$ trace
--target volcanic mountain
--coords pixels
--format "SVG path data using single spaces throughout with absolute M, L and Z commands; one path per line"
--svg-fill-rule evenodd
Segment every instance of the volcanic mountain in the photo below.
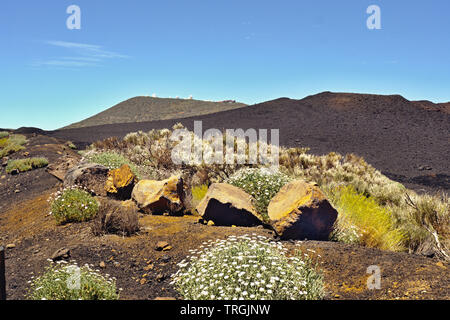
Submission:
M 303 146 L 310 147 L 313 154 L 323 154 L 334 151 L 342 154 L 353 153 L 364 157 L 366 161 L 393 179 L 404 183 L 417 190 L 426 185 L 441 190 L 450 190 L 450 166 L 449 162 L 450 146 L 450 115 L 448 111 L 448 104 L 437 104 L 427 101 L 416 102 L 408 100 L 399 95 L 380 95 L 325 92 L 298 100 L 282 98 L 242 108 L 193 117 L 178 119 L 108 125 L 85 128 L 53 131 L 49 134 L 85 145 L 99 139 L 114 136 L 122 137 L 129 132 L 141 130 L 146 131 L 155 128 L 168 128 L 177 122 L 182 122 L 188 129 L 193 129 L 194 120 L 202 120 L 204 130 L 210 128 L 227 129 L 244 128 L 279 129 L 280 144 L 284 146 Z
M 94 126 L 108 124 L 143 122 L 157 120 L 163 120 L 196 116 L 243 107 L 247 105 L 242 103 L 238 103 L 233 100 L 229 100 L 220 102 L 205 101 L 189 99 L 158 98 L 145 96 L 140 96 L 129 99 L 91 117 L 76 123 L 70 125 L 64 128 L 77 128 Z

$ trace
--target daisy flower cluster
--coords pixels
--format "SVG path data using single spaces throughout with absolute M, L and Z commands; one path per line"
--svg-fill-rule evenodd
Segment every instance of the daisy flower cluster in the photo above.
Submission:
M 99 204 L 89 192 L 89 191 L 79 186 L 70 186 L 58 191 L 47 200 L 51 203 L 51 211 L 50 213 L 55 219 L 58 224 L 73 222 L 81 222 L 89 220 L 97 215 L 99 208 Z
M 271 241 L 265 237 L 253 234 L 238 237 L 231 236 L 225 240 L 210 241 L 206 242 L 197 250 L 191 250 L 192 256 L 189 256 L 178 264 L 179 270 L 172 277 L 172 283 L 180 294 L 186 299 L 199 300 L 301 300 L 321 299 L 323 295 L 323 282 L 321 274 L 316 272 L 310 260 L 299 254 L 288 258 L 286 254 L 287 249 L 279 242 Z
M 29 282 L 30 288 L 28 298 L 32 300 L 115 300 L 119 299 L 119 295 L 118 291 L 122 291 L 116 289 L 116 279 L 107 274 L 102 276 L 99 270 L 94 270 L 92 265 L 85 264 L 84 266 L 79 267 L 75 261 L 68 262 L 64 261 L 53 262 L 49 259 L 50 264 L 42 275 L 36 278 L 33 276 Z
M 290 177 L 278 171 L 273 171 L 267 168 L 244 168 L 239 170 L 228 179 L 227 183 L 231 184 L 240 188 L 247 192 L 248 194 L 252 195 L 255 200 L 255 206 L 257 211 L 262 215 L 264 219 L 268 220 L 267 208 L 271 199 L 278 193 L 281 188 L 291 180 Z

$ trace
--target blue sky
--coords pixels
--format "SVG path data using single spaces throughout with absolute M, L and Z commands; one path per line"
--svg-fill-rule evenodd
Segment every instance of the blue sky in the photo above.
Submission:
M 27 126 L 55 129 L 86 118 L 130 97 L 156 93 L 158 97 L 192 96 L 197 99 L 213 100 L 234 99 L 251 104 L 281 97 L 300 98 L 323 91 L 333 91 L 386 94 L 401 94 L 409 99 L 426 99 L 437 102 L 450 101 L 450 2 L 446 0 L 415 1 L 391 0 L 302 1 L 298 0 L 204 0 L 164 1 L 142 0 L 125 1 L 97 0 L 39 0 L 3 0 L 0 5 L 0 127 L 12 128 Z M 81 8 L 81 30 L 70 30 L 66 27 L 67 7 L 74 4 Z M 368 30 L 366 8 L 373 3 L 381 8 L 381 30 Z

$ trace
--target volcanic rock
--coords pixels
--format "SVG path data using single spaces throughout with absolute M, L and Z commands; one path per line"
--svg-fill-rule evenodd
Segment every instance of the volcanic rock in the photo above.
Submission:
M 268 208 L 268 213 L 272 227 L 282 239 L 295 239 L 300 240 L 304 239 L 315 240 L 328 240 L 331 233 L 338 214 L 328 201 L 323 193 L 316 185 L 300 180 L 295 180 L 282 187 L 281 189 L 270 202 Z
M 197 210 L 205 221 L 213 221 L 214 225 L 221 226 L 232 226 L 232 225 L 249 227 L 262 224 L 262 219 L 257 213 L 252 203 L 252 197 L 241 189 L 232 185 L 224 183 L 213 183 L 204 197 L 197 207 Z
M 88 163 L 82 163 L 68 170 L 65 176 L 64 181 L 64 187 L 68 187 L 76 185 L 81 186 L 87 189 L 93 193 L 98 196 L 106 196 L 106 191 L 104 187 L 106 182 L 109 169 L 106 167 L 101 165 Z
M 137 179 L 130 167 L 126 163 L 119 168 L 114 170 L 109 171 L 107 179 L 105 185 L 105 190 L 107 194 L 121 200 L 126 200 L 131 198 L 131 194 L 134 186 Z
M 150 214 L 161 214 L 167 212 L 171 214 L 179 213 L 184 207 L 184 198 L 183 181 L 180 176 L 173 176 L 170 178 L 162 181 L 150 180 L 140 180 L 135 186 L 132 192 L 132 197 L 136 202 L 141 210 Z

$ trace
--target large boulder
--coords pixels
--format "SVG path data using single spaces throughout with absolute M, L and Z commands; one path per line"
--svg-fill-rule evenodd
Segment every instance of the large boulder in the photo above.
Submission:
M 262 224 L 262 219 L 257 213 L 252 203 L 252 197 L 241 189 L 232 185 L 224 183 L 214 183 L 209 188 L 205 196 L 196 208 L 197 210 L 204 220 L 209 221 L 213 221 L 215 226 L 243 226 L 248 227 Z
M 154 180 L 140 180 L 135 186 L 132 192 L 132 199 L 135 200 L 141 210 L 146 213 L 153 214 L 159 214 L 163 213 L 176 214 L 180 212 L 184 209 L 184 202 L 185 196 L 183 186 L 183 179 L 179 176 L 173 176 L 168 179 L 160 181 Z
M 109 169 L 106 167 L 101 165 L 89 163 L 82 163 L 68 170 L 64 178 L 64 187 L 68 187 L 76 185 L 80 186 L 85 188 L 95 195 L 100 196 L 105 196 L 107 195 L 106 191 L 104 187 L 107 179 Z
M 108 195 L 120 200 L 124 200 L 131 199 L 131 195 L 132 191 L 137 179 L 130 167 L 126 163 L 119 168 L 114 170 L 109 171 L 105 185 L 105 190 Z
M 295 180 L 282 187 L 281 189 L 270 202 L 268 208 L 268 215 L 272 226 L 279 236 L 283 239 L 294 239 L 301 240 L 305 239 L 314 240 L 328 240 L 334 224 L 337 218 L 338 213 L 331 205 L 323 193 L 316 185 L 300 180 Z

